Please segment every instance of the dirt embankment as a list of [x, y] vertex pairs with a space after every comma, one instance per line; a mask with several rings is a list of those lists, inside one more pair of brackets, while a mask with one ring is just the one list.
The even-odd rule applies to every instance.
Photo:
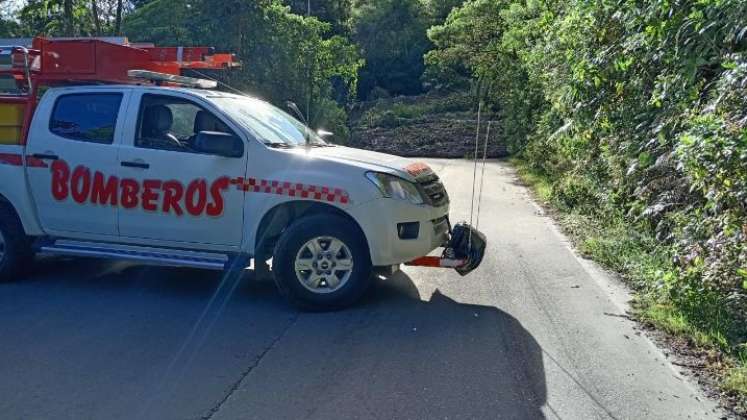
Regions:
[[[350, 146], [409, 157], [463, 158], [474, 155], [475, 145], [476, 121], [474, 112], [469, 111], [469, 99], [465, 96], [424, 96], [388, 99], [361, 104], [352, 112]], [[492, 121], [487, 153], [490, 158], [504, 157], [508, 155], [507, 147], [501, 139], [500, 123]], [[482, 156], [487, 125], [487, 121], [482, 121], [479, 149], [479, 155]]]

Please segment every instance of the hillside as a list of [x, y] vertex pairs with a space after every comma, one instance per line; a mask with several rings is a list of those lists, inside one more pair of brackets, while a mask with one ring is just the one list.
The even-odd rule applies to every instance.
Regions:
[[[411, 157], [463, 158], [474, 154], [474, 147], [476, 124], [476, 112], [470, 109], [472, 100], [467, 94], [428, 94], [430, 95], [407, 96], [360, 103], [351, 112], [350, 130], [351, 134], [350, 145], [354, 147]], [[502, 139], [498, 124], [492, 123], [487, 157], [494, 158], [503, 157], [508, 154], [506, 146]], [[485, 118], [482, 122], [480, 145], [481, 156], [488, 122]]]

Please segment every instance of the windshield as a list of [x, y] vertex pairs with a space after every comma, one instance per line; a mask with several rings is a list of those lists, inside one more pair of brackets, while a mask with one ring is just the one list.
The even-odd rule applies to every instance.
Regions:
[[287, 146], [292, 147], [305, 145], [307, 134], [311, 145], [319, 146], [326, 144], [315, 132], [289, 114], [274, 106], [258, 99], [247, 97], [220, 97], [216, 98], [209, 98], [236, 121], [247, 129], [258, 139], [269, 146]]

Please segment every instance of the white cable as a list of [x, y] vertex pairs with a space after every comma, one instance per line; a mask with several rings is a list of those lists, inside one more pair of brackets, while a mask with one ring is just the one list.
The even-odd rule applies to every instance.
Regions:
[[477, 122], [477, 126], [475, 142], [474, 163], [473, 177], [472, 188], [471, 205], [470, 216], [470, 226], [473, 223], [474, 207], [476, 184], [476, 179], [478, 159], [479, 138], [481, 121], [481, 115], [482, 101], [480, 100], [478, 104]]
[[484, 180], [486, 164], [487, 153], [490, 136], [492, 121], [488, 121], [487, 132], [485, 138], [483, 158], [479, 192], [478, 197], [477, 211], [476, 218], [476, 224], [475, 229], [479, 229], [480, 217], [481, 201], [483, 193]]
[[472, 192], [471, 202], [470, 219], [470, 226], [468, 238], [468, 255], [471, 254], [472, 242], [472, 226], [474, 210], [475, 193], [475, 189], [478, 157], [479, 139], [481, 118], [482, 100], [480, 100], [478, 104], [477, 128], [476, 132], [475, 147], [474, 159], [475, 161], [473, 173]]

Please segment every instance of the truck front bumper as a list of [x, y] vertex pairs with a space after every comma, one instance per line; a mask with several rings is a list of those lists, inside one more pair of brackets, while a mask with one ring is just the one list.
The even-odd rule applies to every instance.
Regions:
[[487, 244], [485, 235], [470, 225], [465, 223], [459, 223], [451, 230], [451, 238], [440, 256], [423, 256], [407, 263], [407, 265], [414, 266], [450, 268], [454, 268], [460, 275], [465, 276], [477, 268], [483, 260]]
[[357, 206], [350, 211], [351, 215], [358, 221], [367, 238], [373, 266], [384, 266], [401, 264], [427, 254], [435, 249], [445, 245], [449, 239], [448, 205], [437, 207], [413, 205], [405, 202], [382, 198]]

